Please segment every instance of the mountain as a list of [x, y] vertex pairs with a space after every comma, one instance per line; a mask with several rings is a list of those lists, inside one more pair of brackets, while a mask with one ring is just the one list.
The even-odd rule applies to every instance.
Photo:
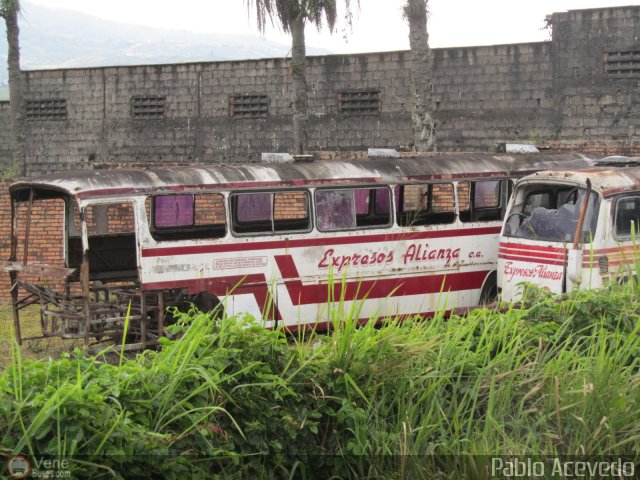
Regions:
[[[175, 63], [283, 57], [290, 53], [290, 45], [269, 41], [259, 36], [197, 33], [178, 30], [167, 30], [103, 20], [93, 16], [68, 10], [52, 9], [22, 0], [22, 14], [20, 18], [21, 61], [22, 69], [27, 70], [51, 68], [66, 68], [125, 65]], [[6, 35], [0, 35], [0, 58], [6, 59], [7, 52]], [[6, 62], [1, 62], [0, 67], [0, 86], [7, 83]], [[328, 49], [308, 48], [307, 53], [311, 55], [329, 54]]]

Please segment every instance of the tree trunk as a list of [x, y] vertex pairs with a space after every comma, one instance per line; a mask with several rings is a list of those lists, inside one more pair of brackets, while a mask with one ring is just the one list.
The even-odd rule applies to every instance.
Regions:
[[412, 110], [411, 114], [414, 137], [414, 147], [416, 151], [427, 151], [436, 150], [436, 135], [434, 121], [430, 113], [432, 104], [431, 83], [432, 57], [428, 42], [427, 21], [427, 0], [408, 0], [405, 9], [405, 14], [408, 20], [410, 29], [409, 35], [411, 52], [410, 74], [412, 91]]
[[292, 89], [293, 129], [293, 154], [302, 154], [306, 152], [307, 148], [307, 95], [306, 72], [306, 59], [304, 30], [305, 22], [303, 16], [299, 16], [290, 23], [290, 27], [292, 38], [292, 58], [291, 63], [292, 81], [293, 91]]
[[23, 81], [22, 73], [20, 69], [20, 53], [18, 15], [18, 10], [5, 12], [5, 19], [8, 45], [8, 68], [10, 95], [10, 110], [14, 136], [13, 155], [14, 166], [9, 171], [15, 174], [21, 173], [23, 176], [27, 174], [24, 147]]

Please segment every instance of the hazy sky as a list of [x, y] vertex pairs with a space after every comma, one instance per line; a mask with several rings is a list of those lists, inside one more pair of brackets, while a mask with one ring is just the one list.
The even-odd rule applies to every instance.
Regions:
[[[430, 17], [428, 26], [431, 47], [442, 47], [542, 41], [549, 38], [549, 32], [544, 30], [544, 16], [558, 11], [638, 4], [629, 0], [429, 0]], [[84, 12], [106, 19], [141, 25], [213, 33], [235, 33], [259, 35], [254, 16], [248, 14], [245, 0], [29, 0], [52, 8], [69, 9]], [[401, 15], [403, 0], [360, 0], [360, 10], [356, 10], [353, 28], [344, 40], [344, 24], [332, 35], [309, 27], [307, 31], [307, 45], [326, 48], [337, 53], [408, 49], [408, 29]], [[288, 44], [290, 40], [277, 27], [268, 29], [265, 37]], [[24, 7], [24, 15], [28, 20], [28, 6]]]

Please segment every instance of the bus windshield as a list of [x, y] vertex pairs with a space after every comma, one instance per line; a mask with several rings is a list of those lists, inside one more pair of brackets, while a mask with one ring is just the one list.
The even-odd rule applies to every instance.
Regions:
[[[517, 187], [513, 205], [508, 213], [503, 232], [503, 236], [535, 240], [561, 242], [573, 242], [586, 192], [585, 188], [575, 186], [544, 183], [526, 184]], [[589, 241], [595, 232], [599, 202], [598, 194], [591, 192], [582, 231], [580, 241]]]

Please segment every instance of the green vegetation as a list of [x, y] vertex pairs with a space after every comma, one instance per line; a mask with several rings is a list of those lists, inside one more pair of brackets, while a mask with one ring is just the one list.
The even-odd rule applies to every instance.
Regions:
[[16, 347], [0, 381], [0, 454], [36, 456], [50, 454], [69, 458], [73, 478], [281, 478], [285, 479], [338, 478], [486, 478], [487, 456], [501, 454], [640, 455], [640, 355], [638, 286], [629, 284], [594, 292], [580, 292], [563, 302], [537, 292], [530, 308], [499, 313], [481, 309], [462, 317], [386, 321], [379, 327], [357, 325], [358, 308], [347, 311], [338, 299], [330, 311], [335, 330], [331, 336], [305, 332], [287, 336], [282, 331], [268, 331], [239, 318], [224, 319], [214, 323], [204, 314], [185, 315], [174, 329], [182, 331], [180, 339], [165, 342], [163, 350], [109, 363], [75, 352], [57, 360], [25, 361]]

